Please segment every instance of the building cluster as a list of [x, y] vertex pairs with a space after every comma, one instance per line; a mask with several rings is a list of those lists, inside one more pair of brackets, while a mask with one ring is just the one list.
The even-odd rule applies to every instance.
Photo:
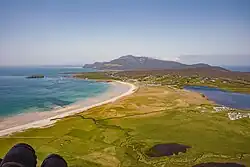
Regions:
[[250, 113], [244, 113], [234, 112], [230, 112], [229, 111], [228, 116], [230, 120], [235, 120], [245, 118], [250, 118]]
[[218, 107], [212, 107], [214, 108], [214, 112], [219, 112], [233, 110], [233, 109], [228, 107], [222, 106]]
[[236, 120], [244, 118], [250, 118], [250, 113], [245, 113], [237, 112], [235, 111], [234, 110], [234, 109], [228, 107], [222, 106], [220, 107], [214, 107], [214, 111], [216, 112], [229, 111], [234, 111], [233, 112], [228, 112], [228, 118], [231, 120]]

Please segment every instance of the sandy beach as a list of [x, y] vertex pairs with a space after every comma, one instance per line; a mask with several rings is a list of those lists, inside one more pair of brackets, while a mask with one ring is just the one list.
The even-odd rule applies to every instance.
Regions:
[[85, 100], [77, 102], [71, 105], [61, 108], [56, 109], [51, 111], [39, 112], [33, 112], [25, 113], [9, 117], [6, 117], [0, 118], [0, 136], [3, 136], [22, 131], [26, 130], [30, 128], [35, 128], [44, 127], [55, 123], [57, 118], [58, 119], [59, 119], [67, 116], [76, 114], [87, 110], [93, 107], [99, 106], [105, 104], [113, 102], [123, 97], [131, 94], [136, 90], [136, 86], [132, 84], [118, 81], [110, 82], [111, 86], [106, 92], [94, 97], [85, 99]]

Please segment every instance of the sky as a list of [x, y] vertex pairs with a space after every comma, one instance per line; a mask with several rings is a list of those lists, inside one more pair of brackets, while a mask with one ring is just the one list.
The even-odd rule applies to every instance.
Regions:
[[122, 56], [130, 54], [137, 56], [144, 56], [168, 60], [173, 60], [189, 64], [201, 62], [216, 65], [250, 65], [250, 0], [35, 0], [0, 0], [0, 66], [31, 65], [79, 65], [87, 63], [92, 63], [96, 61], [107, 61]]

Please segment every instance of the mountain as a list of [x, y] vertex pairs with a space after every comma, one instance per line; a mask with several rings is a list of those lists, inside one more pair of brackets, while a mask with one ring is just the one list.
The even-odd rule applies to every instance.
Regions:
[[93, 64], [87, 64], [82, 67], [85, 68], [91, 68], [101, 70], [144, 70], [151, 69], [149, 70], [166, 69], [181, 69], [190, 68], [207, 67], [211, 67], [210, 65], [206, 64], [200, 64], [188, 65], [173, 61], [168, 61], [162, 60], [146, 57], [138, 57], [130, 55], [126, 55], [128, 56], [123, 56], [117, 59], [112, 60], [108, 62], [96, 62]]

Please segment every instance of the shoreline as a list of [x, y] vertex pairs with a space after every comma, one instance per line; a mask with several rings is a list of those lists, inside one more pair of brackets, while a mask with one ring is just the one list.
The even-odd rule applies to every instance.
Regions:
[[136, 86], [130, 83], [119, 81], [110, 82], [111, 86], [108, 90], [101, 94], [95, 97], [91, 97], [68, 106], [63, 108], [57, 109], [51, 111], [41, 112], [34, 112], [26, 113], [14, 116], [3, 118], [0, 121], [0, 136], [4, 136], [12, 134], [18, 132], [24, 131], [31, 128], [41, 128], [50, 125], [54, 124], [59, 119], [85, 111], [94, 107], [100, 106], [109, 103], [111, 103], [121, 98], [129, 95], [135, 92], [137, 88]]

